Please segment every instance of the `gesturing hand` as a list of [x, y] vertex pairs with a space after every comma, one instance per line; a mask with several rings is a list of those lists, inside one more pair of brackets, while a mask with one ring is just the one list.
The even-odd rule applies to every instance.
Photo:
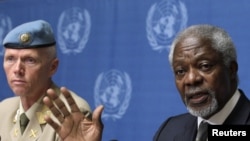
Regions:
[[48, 124], [49, 124], [53, 127], [63, 141], [101, 141], [102, 138], [103, 124], [101, 120], [101, 114], [104, 108], [102, 105], [98, 106], [94, 111], [91, 119], [85, 117], [76, 104], [70, 93], [65, 87], [61, 87], [61, 92], [65, 97], [68, 104], [71, 110], [71, 112], [68, 110], [64, 102], [57, 96], [56, 92], [52, 89], [48, 89], [47, 92], [47, 96], [44, 97], [43, 101], [49, 108], [53, 114], [58, 120], [60, 123], [56, 122], [56, 120], [48, 116], [44, 117]]

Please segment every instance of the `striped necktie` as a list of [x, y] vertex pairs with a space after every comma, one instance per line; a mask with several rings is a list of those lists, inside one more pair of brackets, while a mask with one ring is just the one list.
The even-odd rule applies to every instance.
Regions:
[[202, 121], [199, 126], [197, 134], [196, 139], [195, 141], [206, 141], [207, 140], [208, 130], [208, 123], [203, 121]]

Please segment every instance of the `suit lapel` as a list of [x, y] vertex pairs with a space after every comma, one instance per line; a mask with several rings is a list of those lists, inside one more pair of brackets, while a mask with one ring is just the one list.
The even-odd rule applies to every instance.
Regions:
[[196, 138], [195, 137], [197, 130], [197, 118], [195, 117], [193, 117], [187, 121], [184, 127], [184, 129], [180, 129], [181, 132], [174, 138], [174, 141], [192, 141]]
[[237, 103], [235, 107], [223, 124], [246, 124], [248, 122], [248, 118], [250, 115], [249, 116], [250, 110], [250, 106], [248, 98], [246, 97], [242, 90], [238, 90], [240, 91], [240, 97], [238, 102]]

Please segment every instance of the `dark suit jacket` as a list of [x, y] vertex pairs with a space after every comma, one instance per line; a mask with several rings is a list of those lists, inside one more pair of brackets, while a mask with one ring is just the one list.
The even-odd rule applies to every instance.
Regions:
[[[168, 118], [161, 126], [156, 133], [154, 137], [154, 141], [194, 141], [197, 131], [197, 117], [191, 115], [191, 114], [187, 113], [185, 114], [184, 114]], [[250, 102], [249, 100], [241, 90], [240, 91], [241, 95], [239, 100], [235, 107], [223, 124], [233, 124], [231, 125], [238, 124], [245, 124], [250, 125]]]

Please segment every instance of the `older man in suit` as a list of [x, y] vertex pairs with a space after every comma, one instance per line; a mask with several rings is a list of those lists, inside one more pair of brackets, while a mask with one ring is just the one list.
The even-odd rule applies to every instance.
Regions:
[[[174, 73], [176, 86], [184, 103], [188, 110], [188, 113], [186, 113], [170, 117], [160, 126], [153, 139], [155, 141], [203, 141], [207, 140], [207, 137], [200, 139], [199, 126], [204, 123], [208, 123], [212, 125], [240, 125], [250, 125], [250, 102], [242, 90], [238, 86], [238, 67], [236, 51], [233, 42], [228, 34], [221, 28], [211, 25], [195, 25], [189, 27], [179, 34], [174, 41], [170, 49], [169, 60]], [[65, 94], [69, 103], [73, 103], [71, 107], [76, 112], [71, 114], [63, 109], [62, 111], [66, 116], [66, 120], [61, 121], [62, 124], [58, 124], [50, 118], [46, 118], [46, 120], [65, 140], [74, 141], [100, 141], [102, 133], [103, 127], [101, 120], [101, 113], [103, 109], [103, 106], [97, 107], [93, 113], [93, 120], [86, 119], [79, 111], [76, 105], [72, 101], [68, 93]], [[56, 104], [63, 105], [61, 101], [56, 97], [54, 92], [49, 92], [48, 96], [52, 98], [45, 97], [44, 102], [51, 108], [53, 113], [57, 114], [61, 110], [54, 108], [57, 106], [52, 104], [52, 101], [57, 101]], [[245, 139], [249, 141], [249, 134]], [[63, 130], [65, 129], [76, 129], [74, 130]], [[60, 120], [60, 115], [56, 117]], [[202, 131], [208, 131], [206, 129]]]
[[198, 131], [199, 124], [207, 123], [213, 125], [250, 125], [250, 102], [242, 90], [238, 88], [238, 67], [236, 50], [233, 42], [227, 32], [220, 28], [212, 25], [195, 25], [189, 27], [178, 35], [172, 44], [169, 56], [169, 60], [174, 73], [176, 85], [182, 99], [189, 112], [189, 113], [179, 115], [168, 118], [160, 127], [154, 137], [154, 141], [200, 141]]

